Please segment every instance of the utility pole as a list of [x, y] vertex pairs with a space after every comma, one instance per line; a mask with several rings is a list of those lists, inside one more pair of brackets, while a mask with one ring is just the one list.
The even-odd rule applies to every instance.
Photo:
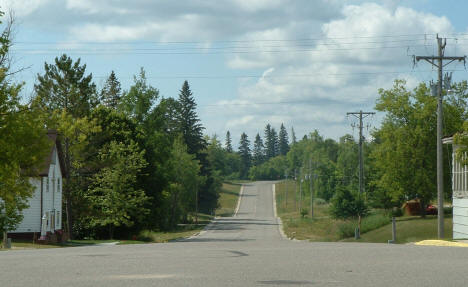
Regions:
[[294, 180], [295, 186], [294, 195], [293, 199], [294, 197], [294, 211], [298, 210], [297, 209], [297, 169], [295, 169], [294, 172]]
[[363, 144], [363, 138], [362, 134], [363, 128], [363, 119], [369, 116], [369, 115], [373, 115], [376, 113], [374, 112], [363, 112], [362, 110], [358, 112], [348, 112], [347, 115], [351, 115], [354, 116], [359, 119], [359, 194], [362, 194], [364, 191], [364, 180], [363, 175], [364, 177], [363, 158], [363, 154], [362, 150]]
[[312, 183], [313, 184], [312, 178], [313, 174], [311, 167], [311, 158], [309, 158], [309, 182], [310, 198], [310, 202], [311, 218], [313, 218], [314, 214], [314, 205], [313, 207], [314, 199]]
[[[364, 191], [364, 178], [363, 155], [363, 138], [362, 134], [363, 128], [363, 119], [371, 115], [375, 115], [375, 112], [364, 112], [361, 110], [358, 112], [348, 112], [347, 115], [351, 115], [354, 116], [359, 119], [359, 174], [359, 191], [358, 195], [360, 200], [361, 196]], [[358, 227], [356, 231], [355, 232], [355, 237], [356, 239], [360, 238], [361, 216], [359, 213], [358, 218]]]
[[[444, 224], [443, 201], [443, 156], [442, 152], [443, 106], [442, 83], [443, 67], [455, 61], [466, 62], [466, 56], [461, 57], [451, 56], [444, 56], [444, 53], [446, 45], [446, 39], [440, 39], [438, 35], [436, 36], [438, 47], [438, 56], [413, 56], [413, 62], [416, 63], [417, 61], [424, 60], [438, 68], [438, 90], [437, 88], [438, 95], [437, 118], [437, 186], [438, 208], [438, 238], [444, 238]], [[444, 65], [444, 60], [448, 61]]]
[[285, 203], [285, 207], [287, 210], [288, 198], [288, 174], [289, 173], [285, 172], [285, 200], [286, 198]]

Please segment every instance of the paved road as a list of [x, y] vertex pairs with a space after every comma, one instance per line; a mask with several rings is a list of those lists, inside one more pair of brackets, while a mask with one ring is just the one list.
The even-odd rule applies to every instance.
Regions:
[[246, 185], [237, 216], [218, 220], [205, 232], [193, 238], [174, 243], [70, 248], [0, 252], [0, 286], [48, 286], [208, 286], [432, 286], [468, 286], [468, 248], [433, 247], [404, 245], [344, 243], [315, 243], [290, 241], [280, 236], [273, 210], [272, 184], [267, 182]]

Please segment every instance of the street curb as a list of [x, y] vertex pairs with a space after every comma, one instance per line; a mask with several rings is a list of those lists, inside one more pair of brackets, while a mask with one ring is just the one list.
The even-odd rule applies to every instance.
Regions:
[[288, 237], [287, 237], [283, 230], [283, 225], [282, 221], [280, 217], [278, 217], [277, 213], [276, 194], [276, 184], [273, 184], [272, 186], [273, 196], [273, 200], [274, 216], [276, 219], [278, 225], [278, 229], [280, 234], [283, 239], [287, 239], [292, 240]]
[[243, 195], [244, 185], [242, 185], [239, 193], [239, 197], [237, 203], [237, 204], [233, 217], [236, 217], [239, 210], [242, 196]]
[[432, 246], [451, 247], [468, 247], [468, 243], [462, 242], [456, 242], [440, 240], [422, 240], [424, 241], [415, 242], [414, 245], [423, 246]]

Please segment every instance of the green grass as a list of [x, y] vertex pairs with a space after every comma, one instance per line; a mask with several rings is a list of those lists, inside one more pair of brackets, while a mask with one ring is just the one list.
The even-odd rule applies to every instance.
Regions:
[[[431, 239], [437, 239], [437, 216], [427, 216], [426, 218], [416, 217], [406, 217], [398, 218], [396, 225], [397, 243], [408, 243]], [[366, 242], [387, 243], [392, 237], [391, 223], [387, 225], [361, 235], [361, 239], [357, 240], [359, 242]], [[444, 220], [444, 230], [446, 237], [445, 239], [450, 240], [452, 239], [452, 218], [448, 216]], [[343, 241], [356, 241], [353, 239], [346, 239]]]
[[[320, 241], [355, 241], [354, 236], [354, 230], [357, 225], [357, 220], [336, 220], [331, 218], [328, 213], [329, 208], [329, 204], [315, 204], [314, 209], [314, 218], [310, 218], [310, 213], [303, 218], [299, 211], [299, 194], [294, 195], [295, 191], [294, 181], [283, 182], [276, 184], [276, 198], [278, 215], [281, 217], [284, 231], [288, 237], [301, 240]], [[428, 216], [424, 219], [419, 217], [403, 217], [397, 219], [397, 243], [405, 243], [437, 238], [437, 216]], [[384, 210], [372, 210], [370, 215], [362, 220], [361, 225], [361, 238], [357, 242], [378, 242], [387, 243], [392, 237], [390, 219]], [[445, 233], [449, 236], [445, 239], [451, 239], [452, 231], [452, 218], [448, 215], [445, 220]], [[307, 190], [301, 205], [309, 211], [310, 197]], [[286, 188], [288, 192], [286, 197]]]
[[231, 216], [234, 214], [237, 204], [241, 187], [241, 184], [224, 183], [220, 192], [219, 203], [219, 207], [215, 210], [215, 215], [224, 217], [227, 216]]

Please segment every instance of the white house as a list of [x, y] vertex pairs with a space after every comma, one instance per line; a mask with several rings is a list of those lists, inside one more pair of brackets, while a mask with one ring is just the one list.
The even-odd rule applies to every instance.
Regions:
[[[452, 160], [452, 189], [453, 193], [452, 197], [453, 211], [453, 239], [468, 239], [468, 168], [466, 165], [462, 165], [460, 161], [456, 158], [456, 152], [459, 146], [453, 145]], [[453, 144], [453, 139], [454, 138], [450, 137], [442, 139], [445, 144]], [[466, 154], [463, 156], [466, 158]]]
[[30, 178], [30, 182], [34, 187], [34, 192], [28, 203], [30, 206], [22, 211], [24, 217], [21, 223], [17, 226], [16, 230], [8, 232], [8, 237], [19, 238], [29, 238], [40, 235], [42, 240], [57, 240], [57, 235], [62, 235], [62, 176], [64, 171], [64, 167], [60, 149], [60, 145], [57, 140], [57, 131], [49, 131], [47, 135], [52, 144], [50, 152], [44, 162], [44, 164], [37, 176]]

